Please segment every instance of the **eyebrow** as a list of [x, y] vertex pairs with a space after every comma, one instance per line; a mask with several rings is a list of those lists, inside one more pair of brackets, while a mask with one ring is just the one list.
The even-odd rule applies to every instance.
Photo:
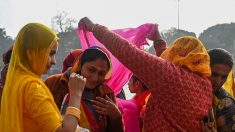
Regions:
[[106, 71], [96, 67], [92, 65], [91, 65], [87, 67], [95, 69], [99, 72], [106, 72]]

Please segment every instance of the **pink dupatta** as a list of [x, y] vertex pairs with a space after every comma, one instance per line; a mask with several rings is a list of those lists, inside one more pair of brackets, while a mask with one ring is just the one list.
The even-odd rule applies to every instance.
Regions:
[[[151, 36], [153, 36], [154, 32], [155, 24], [144, 24], [136, 28], [130, 28], [114, 30], [113, 31], [121, 36], [125, 38], [130, 42], [135, 45], [139, 48], [143, 49], [143, 46], [147, 44], [147, 39]], [[123, 65], [109, 52], [112, 64], [112, 77], [108, 80], [107, 80], [106, 84], [114, 91], [115, 95], [117, 95], [130, 78], [132, 74], [132, 72]], [[117, 103], [119, 108], [123, 113], [124, 124], [126, 132], [140, 132], [139, 119], [138, 110], [136, 105], [133, 101], [129, 100], [127, 100], [117, 99]], [[91, 32], [89, 32], [82, 30], [78, 28], [77, 31], [82, 47], [83, 51], [84, 50], [92, 46], [97, 46], [105, 48], [93, 35]]]
[[[143, 46], [147, 44], [147, 37], [152, 36], [153, 34], [153, 28], [155, 28], [155, 24], [144, 24], [136, 28], [130, 28], [114, 30], [113, 31], [123, 37], [127, 39], [127, 40], [135, 45], [140, 48], [143, 49]], [[112, 89], [113, 89], [115, 94], [117, 95], [130, 78], [132, 74], [130, 70], [128, 69], [123, 65], [109, 52], [112, 63], [112, 77], [105, 83]], [[97, 46], [105, 48], [101, 43], [97, 40], [96, 39], [91, 32], [89, 32], [82, 30], [78, 28], [77, 30], [78, 36], [80, 40], [82, 47], [83, 51], [84, 50], [92, 46]]]

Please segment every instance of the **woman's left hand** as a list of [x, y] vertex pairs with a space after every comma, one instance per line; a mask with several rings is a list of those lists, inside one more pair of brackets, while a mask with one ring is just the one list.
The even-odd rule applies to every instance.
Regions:
[[93, 29], [95, 25], [89, 18], [85, 17], [81, 19], [80, 20], [78, 24], [79, 28], [92, 32]]
[[104, 115], [110, 116], [111, 118], [116, 119], [121, 118], [122, 115], [115, 103], [106, 95], [105, 94], [105, 99], [100, 97], [96, 97], [96, 100], [92, 100], [90, 101], [94, 104], [93, 105], [96, 109], [97, 113]]

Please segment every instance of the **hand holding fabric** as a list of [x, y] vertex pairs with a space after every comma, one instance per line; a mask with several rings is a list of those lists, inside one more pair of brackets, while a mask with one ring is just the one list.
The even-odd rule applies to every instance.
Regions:
[[149, 33], [149, 36], [147, 36], [148, 39], [153, 41], [156, 40], [162, 39], [158, 28], [158, 24], [155, 24], [152, 28]]
[[106, 94], [105, 99], [100, 97], [97, 97], [96, 100], [91, 100], [93, 104], [93, 105], [96, 109], [97, 113], [104, 115], [110, 116], [111, 118], [116, 119], [121, 118], [122, 115], [115, 103], [114, 103]]
[[96, 24], [93, 23], [89, 18], [85, 17], [83, 18], [79, 21], [78, 26], [80, 28], [91, 32], [95, 26]]

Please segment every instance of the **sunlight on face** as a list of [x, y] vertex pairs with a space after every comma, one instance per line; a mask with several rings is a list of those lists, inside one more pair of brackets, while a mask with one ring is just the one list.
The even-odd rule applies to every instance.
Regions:
[[55, 56], [58, 50], [58, 44], [55, 44], [52, 48], [49, 54], [46, 68], [44, 72], [44, 74], [47, 74], [51, 67], [51, 66], [56, 64], [56, 57]]

